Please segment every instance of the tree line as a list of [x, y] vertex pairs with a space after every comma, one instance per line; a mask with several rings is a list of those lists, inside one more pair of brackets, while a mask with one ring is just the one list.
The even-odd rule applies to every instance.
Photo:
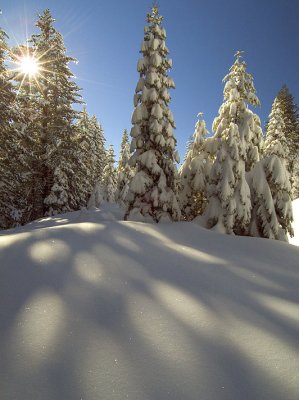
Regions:
[[[53, 215], [86, 207], [98, 207], [102, 201], [119, 202], [124, 208], [124, 218], [128, 220], [149, 221], [165, 221], [194, 220], [208, 228], [231, 234], [258, 236], [283, 240], [291, 233], [292, 212], [291, 199], [299, 197], [299, 125], [298, 108], [288, 88], [283, 86], [274, 100], [264, 134], [258, 115], [250, 109], [260, 104], [251, 75], [240, 51], [235, 54], [235, 60], [224, 80], [224, 99], [212, 126], [213, 136], [209, 135], [201, 112], [193, 135], [189, 140], [184, 160], [178, 172], [176, 165], [179, 161], [174, 132], [175, 122], [169, 106], [171, 97], [168, 91], [176, 86], [169, 74], [172, 64], [166, 44], [166, 32], [162, 25], [163, 19], [156, 5], [148, 14], [137, 67], [139, 74], [134, 96], [134, 110], [132, 116], [131, 143], [126, 129], [122, 135], [121, 152], [116, 169], [113, 146], [106, 150], [103, 130], [95, 116], [89, 116], [86, 110], [76, 111], [74, 105], [84, 102], [68, 64], [74, 60], [66, 54], [62, 36], [54, 27], [54, 21], [49, 10], [40, 15], [36, 25], [41, 31], [30, 38], [30, 47], [8, 49], [6, 33], [0, 29], [0, 89], [1, 93], [0, 162], [0, 228], [7, 228], [49, 215]], [[29, 49], [37, 58], [42, 70], [36, 81], [8, 70], [5, 63], [7, 57], [16, 58]]]

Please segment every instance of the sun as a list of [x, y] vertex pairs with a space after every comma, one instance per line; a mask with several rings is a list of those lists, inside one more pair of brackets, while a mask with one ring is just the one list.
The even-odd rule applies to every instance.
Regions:
[[14, 65], [15, 63], [15, 68], [12, 68], [11, 71], [16, 81], [20, 83], [16, 95], [17, 97], [21, 92], [23, 88], [29, 88], [30, 94], [35, 87], [41, 90], [39, 81], [42, 75], [43, 68], [39, 58], [36, 55], [30, 47], [21, 45], [11, 51], [11, 58]]
[[19, 65], [19, 70], [22, 74], [27, 75], [30, 77], [33, 77], [37, 75], [39, 71], [39, 67], [38, 60], [34, 57], [29, 55], [25, 55], [21, 57], [20, 58], [18, 63]]

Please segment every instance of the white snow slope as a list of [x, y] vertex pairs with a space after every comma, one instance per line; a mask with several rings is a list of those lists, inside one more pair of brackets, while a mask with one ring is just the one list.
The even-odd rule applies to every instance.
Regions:
[[0, 399], [7, 400], [266, 400], [299, 400], [299, 247], [276, 241], [217, 234], [190, 223], [149, 224], [119, 221], [120, 210], [105, 208], [101, 211], [77, 212], [39, 221], [20, 228], [0, 233]]

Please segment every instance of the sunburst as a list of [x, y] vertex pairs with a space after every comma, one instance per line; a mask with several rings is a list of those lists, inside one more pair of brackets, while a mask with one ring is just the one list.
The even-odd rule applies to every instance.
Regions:
[[19, 66], [19, 70], [21, 74], [28, 75], [29, 77], [33, 77], [37, 75], [39, 72], [40, 67], [37, 59], [33, 56], [28, 56], [27, 55], [20, 57], [20, 58], [18, 62]]
[[42, 54], [38, 55], [34, 52], [32, 48], [27, 45], [18, 45], [16, 49], [12, 52], [11, 57], [12, 62], [16, 67], [10, 70], [14, 75], [14, 79], [19, 82], [17, 96], [17, 98], [21, 91], [24, 86], [29, 87], [30, 93], [32, 92], [33, 87], [39, 91], [43, 95], [44, 95], [41, 84], [41, 81], [44, 80], [52, 84], [47, 75], [50, 74], [58, 74], [48, 68], [51, 63], [51, 59], [47, 59], [47, 53], [52, 49], [49, 49]]

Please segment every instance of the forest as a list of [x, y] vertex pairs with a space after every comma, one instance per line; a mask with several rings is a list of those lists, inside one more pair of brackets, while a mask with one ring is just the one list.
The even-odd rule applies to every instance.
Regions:
[[[224, 78], [223, 102], [213, 123], [213, 135], [209, 134], [202, 113], [199, 113], [194, 133], [186, 145], [186, 154], [179, 168], [180, 157], [176, 149], [175, 122], [170, 107], [170, 89], [175, 89], [175, 83], [169, 75], [172, 63], [166, 43], [166, 32], [162, 25], [163, 19], [156, 5], [147, 16], [137, 69], [139, 77], [136, 88], [132, 88], [133, 109], [130, 139], [127, 129], [120, 133], [121, 149], [116, 166], [113, 145], [107, 147], [103, 128], [95, 116], [89, 114], [84, 104], [84, 99], [73, 75], [70, 64], [77, 60], [67, 54], [62, 34], [57, 31], [50, 10], [46, 9], [38, 18], [36, 25], [39, 30], [23, 45], [11, 49], [7, 43], [8, 38], [4, 30], [0, 30], [0, 100], [1, 104], [0, 149], [0, 229], [6, 229], [25, 224], [40, 218], [77, 210], [97, 207], [103, 202], [116, 202], [123, 207], [125, 220], [146, 221], [196, 221], [205, 227], [224, 233], [287, 240], [287, 235], [292, 235], [292, 200], [299, 198], [299, 117], [298, 108], [287, 86], [282, 86], [274, 100], [266, 126], [262, 128], [259, 116], [251, 109], [259, 105], [252, 74], [248, 73], [242, 50], [235, 53], [235, 61]], [[7, 60], [15, 67], [7, 67]]]

